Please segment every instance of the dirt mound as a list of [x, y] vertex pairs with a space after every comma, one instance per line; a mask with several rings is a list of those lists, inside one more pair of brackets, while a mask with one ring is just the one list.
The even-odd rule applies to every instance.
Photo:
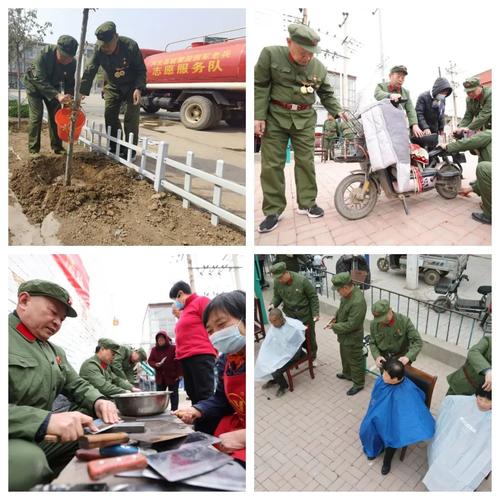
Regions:
[[[66, 157], [42, 153], [39, 157], [27, 159], [27, 134], [10, 129], [9, 140], [11, 153], [9, 157], [10, 185], [30, 222], [40, 224], [50, 212], [55, 213], [61, 225], [58, 236], [62, 244], [71, 245], [245, 245], [245, 237], [241, 232], [223, 224], [212, 227], [209, 214], [195, 208], [183, 209], [181, 199], [170, 193], [155, 193], [150, 181], [138, 179], [136, 173], [102, 155], [88, 152], [77, 146], [73, 161], [72, 186], [64, 186], [64, 176]], [[47, 144], [47, 132], [42, 137], [42, 152]]]

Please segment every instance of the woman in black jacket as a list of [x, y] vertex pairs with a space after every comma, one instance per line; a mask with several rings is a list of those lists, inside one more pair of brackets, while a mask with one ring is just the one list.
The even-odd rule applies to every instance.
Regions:
[[424, 92], [419, 95], [415, 108], [418, 120], [418, 125], [425, 135], [429, 135], [432, 133], [441, 133], [444, 131], [445, 119], [445, 98], [449, 96], [452, 92], [452, 88], [448, 80], [444, 78], [437, 78], [431, 91]]

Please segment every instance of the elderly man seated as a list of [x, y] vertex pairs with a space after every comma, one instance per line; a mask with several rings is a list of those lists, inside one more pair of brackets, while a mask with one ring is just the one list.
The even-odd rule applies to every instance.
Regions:
[[306, 354], [302, 347], [305, 337], [305, 332], [306, 326], [298, 320], [284, 316], [280, 309], [274, 308], [269, 311], [269, 320], [271, 324], [266, 334], [258, 355], [255, 367], [255, 376], [256, 380], [265, 380], [271, 376], [273, 378], [263, 385], [263, 389], [267, 389], [275, 385], [279, 386], [276, 396], [279, 397], [283, 395], [288, 388], [288, 384], [283, 374], [287, 368], [297, 361]]
[[434, 419], [426, 405], [424, 392], [405, 376], [405, 369], [403, 363], [395, 358], [391, 358], [384, 363], [384, 370], [382, 376], [378, 378], [374, 386], [367, 412], [361, 424], [359, 433], [364, 452], [370, 461], [385, 450], [381, 472], [384, 476], [390, 472], [392, 459], [396, 449], [433, 438], [435, 427]]
[[491, 421], [492, 393], [481, 387], [476, 390], [476, 395], [454, 395], [445, 397], [441, 405], [436, 425], [436, 434], [428, 449], [428, 460], [429, 468], [424, 478], [423, 482], [429, 491], [474, 491], [491, 470]]

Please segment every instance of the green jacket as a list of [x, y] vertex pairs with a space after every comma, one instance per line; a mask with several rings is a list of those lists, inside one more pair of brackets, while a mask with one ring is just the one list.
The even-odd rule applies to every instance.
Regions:
[[356, 138], [356, 134], [351, 127], [348, 122], [342, 122], [341, 126], [342, 137], [349, 140], [354, 139]]
[[337, 138], [339, 135], [339, 126], [336, 120], [334, 119], [329, 119], [331, 120], [326, 120], [323, 125], [323, 133], [325, 138]]
[[105, 396], [109, 398], [117, 394], [125, 393], [132, 388], [132, 384], [127, 381], [116, 376], [111, 369], [109, 365], [102, 365], [96, 354], [82, 363], [79, 373], [81, 377], [87, 381], [97, 389]]
[[[400, 92], [398, 92], [402, 97], [403, 99], [407, 99], [407, 102], [403, 105], [408, 118], [410, 128], [415, 124], [418, 124], [418, 121], [415, 109], [411, 100], [410, 95], [408, 90], [402, 87]], [[397, 93], [395, 92], [390, 92], [388, 88], [389, 84], [388, 82], [382, 82], [377, 85], [374, 94], [375, 99], [378, 101], [389, 97], [392, 93]]]
[[[476, 388], [483, 385], [485, 372], [491, 368], [492, 352], [492, 347], [491, 336], [488, 335], [483, 337], [480, 341], [469, 349], [465, 365], [456, 371], [447, 376], [448, 384], [455, 394], [460, 395], [471, 395], [475, 393]], [[464, 372], [464, 367], [469, 377], [475, 386], [471, 385]]]
[[60, 93], [62, 87], [63, 93], [74, 95], [76, 64], [76, 59], [67, 65], [62, 65], [56, 61], [56, 45], [48, 45], [41, 50], [40, 54], [31, 64], [24, 77], [24, 82], [27, 93], [35, 94], [39, 94], [48, 100], [52, 100]]
[[116, 52], [110, 55], [106, 55], [97, 48], [96, 49], [82, 76], [81, 87], [80, 91], [84, 95], [89, 95], [93, 81], [99, 68], [102, 67], [106, 74], [107, 89], [124, 94], [132, 90], [139, 89], [142, 91], [146, 88], [146, 68], [142, 54], [137, 44], [134, 40], [120, 35]]
[[385, 326], [372, 321], [370, 327], [370, 336], [371, 334], [370, 349], [374, 359], [382, 355], [387, 359], [390, 355], [399, 357], [404, 356], [408, 357], [410, 361], [414, 362], [423, 346], [423, 343], [419, 333], [414, 326], [409, 318], [401, 314], [394, 312], [394, 324]]
[[483, 87], [483, 91], [479, 101], [467, 97], [466, 102], [466, 111], [463, 118], [458, 127], [466, 127], [472, 130], [491, 129], [492, 123], [492, 92], [491, 88]]
[[459, 140], [451, 143], [447, 145], [447, 151], [450, 153], [455, 153], [465, 151], [476, 151], [479, 156], [479, 161], [491, 161], [492, 155], [492, 139], [491, 128], [477, 133], [472, 137]]
[[292, 271], [288, 271], [293, 279], [291, 285], [282, 285], [276, 278], [274, 281], [273, 297], [272, 302], [275, 308], [282, 303], [285, 315], [301, 320], [307, 320], [319, 315], [319, 300], [316, 290], [312, 284], [307, 278]]
[[63, 394], [79, 406], [89, 409], [90, 414], [94, 414], [94, 404], [96, 400], [103, 397], [101, 393], [78, 375], [68, 362], [64, 350], [60, 347], [48, 342], [39, 341], [30, 333], [15, 314], [9, 314], [9, 439], [19, 438], [33, 441], [40, 426], [51, 411], [53, 402], [59, 394]]
[[[337, 116], [342, 109], [334, 94], [334, 90], [328, 80], [328, 73], [326, 68], [318, 59], [313, 58], [306, 67], [296, 64], [289, 59], [289, 48], [284, 46], [270, 46], [262, 50], [254, 70], [254, 96], [255, 120], [267, 120], [270, 116], [283, 128], [290, 129], [293, 125], [298, 129], [316, 126], [316, 112], [313, 107], [299, 111], [288, 110], [271, 103], [271, 100], [277, 100], [285, 103], [314, 105], [317, 93], [321, 103], [332, 116]], [[300, 89], [304, 86], [312, 86], [315, 92], [303, 94]]]
[[340, 305], [335, 317], [336, 320], [332, 327], [333, 332], [337, 334], [338, 342], [346, 345], [361, 344], [364, 334], [364, 323], [367, 307], [363, 292], [361, 291], [359, 287], [355, 286], [349, 298], [341, 298]]
[[115, 376], [134, 385], [138, 384], [138, 380], [137, 373], [135, 367], [136, 363], [132, 363], [130, 360], [130, 356], [133, 350], [129, 347], [121, 344], [119, 351], [115, 355], [113, 362], [111, 365], [111, 369]]

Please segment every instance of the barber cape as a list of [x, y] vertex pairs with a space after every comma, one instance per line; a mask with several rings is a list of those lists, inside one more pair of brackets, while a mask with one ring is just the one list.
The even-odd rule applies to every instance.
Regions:
[[413, 383], [409, 378], [405, 377], [401, 383], [395, 385], [387, 384], [379, 376], [373, 389], [368, 410], [361, 424], [359, 431], [364, 453], [370, 458], [378, 456], [386, 447], [399, 448], [433, 438], [435, 427], [434, 419], [425, 404], [425, 393]]
[[391, 166], [396, 166], [397, 173], [398, 191], [403, 192], [411, 190], [413, 184], [410, 179], [410, 146], [406, 113], [403, 109], [393, 106], [389, 99], [384, 99], [373, 104], [361, 112], [361, 119], [372, 170], [375, 171], [387, 168]]
[[261, 380], [270, 379], [272, 373], [286, 364], [297, 352], [305, 340], [305, 331], [306, 327], [303, 323], [296, 319], [290, 318], [285, 316], [285, 323], [281, 328], [277, 328], [271, 325], [268, 330], [259, 351], [255, 367], [255, 380]]
[[483, 412], [478, 409], [475, 396], [447, 396], [441, 405], [436, 426], [436, 434], [428, 449], [428, 460], [429, 468], [424, 478], [423, 482], [429, 491], [474, 491], [485, 477], [491, 470], [491, 411]]

